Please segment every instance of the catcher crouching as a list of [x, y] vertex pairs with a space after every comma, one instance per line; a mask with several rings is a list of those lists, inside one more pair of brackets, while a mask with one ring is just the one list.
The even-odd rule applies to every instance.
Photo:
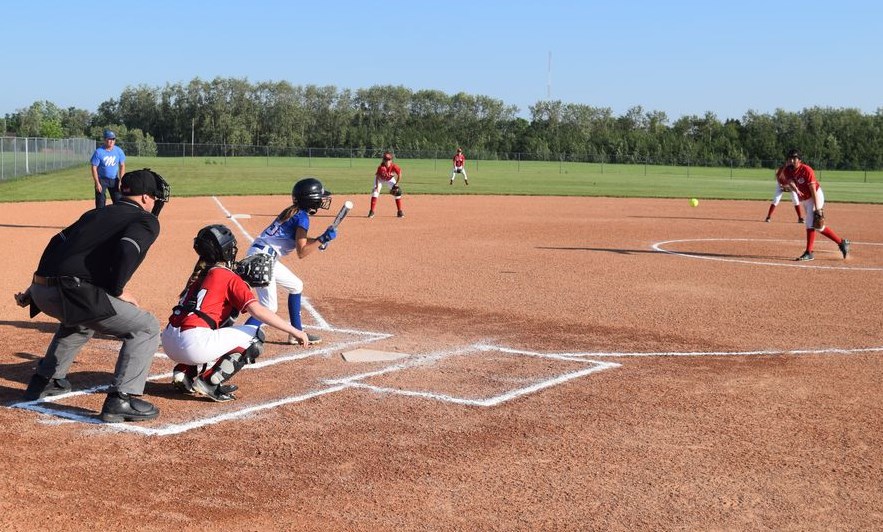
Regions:
[[238, 387], [227, 382], [247, 364], [252, 363], [263, 352], [264, 335], [259, 326], [252, 325], [235, 325], [235, 319], [243, 312], [247, 312], [261, 321], [294, 337], [304, 346], [310, 344], [306, 334], [261, 304], [252, 292], [251, 287], [266, 286], [272, 277], [274, 259], [266, 254], [256, 254], [236, 262], [237, 241], [230, 229], [220, 223], [202, 228], [195, 237], [193, 247], [199, 258], [160, 338], [166, 355], [177, 364], [173, 371], [172, 384], [182, 392], [204, 396], [219, 402], [233, 400]]

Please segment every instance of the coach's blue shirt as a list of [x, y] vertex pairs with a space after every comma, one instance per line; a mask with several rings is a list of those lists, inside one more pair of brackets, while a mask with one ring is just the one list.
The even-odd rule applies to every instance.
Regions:
[[96, 166], [99, 178], [112, 179], [117, 179], [119, 172], [119, 165], [125, 161], [125, 155], [122, 149], [116, 146], [109, 150], [102, 146], [96, 149], [91, 158], [91, 165]]

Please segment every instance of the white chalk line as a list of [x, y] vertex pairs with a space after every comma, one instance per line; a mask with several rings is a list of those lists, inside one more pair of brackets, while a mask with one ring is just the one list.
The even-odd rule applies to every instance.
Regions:
[[[883, 267], [867, 267], [847, 265], [842, 266], [822, 265], [811, 262], [796, 262], [790, 259], [785, 262], [777, 261], [778, 262], [741, 259], [730, 257], [719, 257], [707, 256], [697, 252], [678, 252], [665, 249], [663, 246], [670, 244], [700, 242], [786, 242], [793, 243], [795, 240], [771, 239], [740, 239], [718, 238], [709, 238], [705, 239], [692, 239], [670, 240], [652, 244], [652, 249], [667, 254], [689, 258], [715, 261], [747, 264], [812, 269], [837, 270], [866, 271], [883, 271]], [[852, 245], [871, 246], [881, 246], [883, 243], [867, 242], [851, 242]], [[836, 250], [837, 255], [841, 253]]]
[[[581, 377], [597, 372], [622, 366], [621, 364], [610, 362], [591, 361], [577, 355], [546, 354], [537, 352], [511, 349], [482, 343], [477, 343], [452, 350], [440, 351], [392, 365], [378, 370], [336, 379], [325, 379], [323, 383], [369, 390], [376, 393], [401, 395], [441, 401], [470, 406], [489, 407], [560, 384]], [[587, 368], [562, 374], [550, 379], [540, 380], [528, 386], [512, 390], [496, 396], [478, 399], [453, 396], [432, 392], [378, 386], [362, 382], [366, 379], [411, 368], [430, 365], [444, 358], [466, 354], [475, 351], [483, 352], [498, 351], [509, 354], [520, 355], [592, 365]]]

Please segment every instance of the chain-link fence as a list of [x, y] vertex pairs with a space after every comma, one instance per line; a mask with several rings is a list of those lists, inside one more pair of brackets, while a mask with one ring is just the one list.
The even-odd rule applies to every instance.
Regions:
[[62, 139], [7, 137], [0, 137], [0, 181], [14, 179], [23, 176], [63, 169], [87, 164], [97, 146], [96, 141], [84, 138]]
[[[421, 150], [407, 149], [368, 148], [364, 147], [354, 148], [279, 147], [269, 146], [224, 144], [156, 143], [143, 150], [132, 144], [125, 145], [127, 156], [135, 155], [184, 158], [200, 158], [211, 160], [237, 158], [243, 161], [249, 157], [257, 164], [262, 164], [262, 159], [269, 165], [271, 160], [278, 158], [327, 159], [379, 159], [386, 150], [392, 151], [398, 159], [450, 161], [454, 150], [430, 149]], [[475, 165], [480, 161], [509, 161], [515, 163], [528, 162], [617, 164], [660, 166], [670, 166], [688, 169], [692, 167], [747, 168], [774, 168], [783, 164], [782, 160], [742, 158], [737, 160], [721, 157], [705, 159], [692, 159], [685, 157], [677, 157], [666, 159], [643, 156], [638, 154], [553, 153], [507, 152], [496, 152], [484, 150], [469, 150], [466, 154], [471, 165]], [[824, 163], [807, 160], [815, 167], [824, 168]]]

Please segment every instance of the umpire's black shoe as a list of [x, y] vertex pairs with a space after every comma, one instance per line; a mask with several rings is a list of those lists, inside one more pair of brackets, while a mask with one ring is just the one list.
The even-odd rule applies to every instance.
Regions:
[[31, 378], [23, 396], [24, 400], [29, 401], [35, 401], [48, 396], [54, 396], [70, 392], [72, 388], [70, 382], [66, 379], [47, 378], [35, 373]]
[[103, 422], [114, 423], [126, 421], [142, 421], [151, 420], [157, 418], [159, 414], [159, 409], [152, 404], [129, 394], [118, 392], [112, 392], [107, 395], [100, 416]]

